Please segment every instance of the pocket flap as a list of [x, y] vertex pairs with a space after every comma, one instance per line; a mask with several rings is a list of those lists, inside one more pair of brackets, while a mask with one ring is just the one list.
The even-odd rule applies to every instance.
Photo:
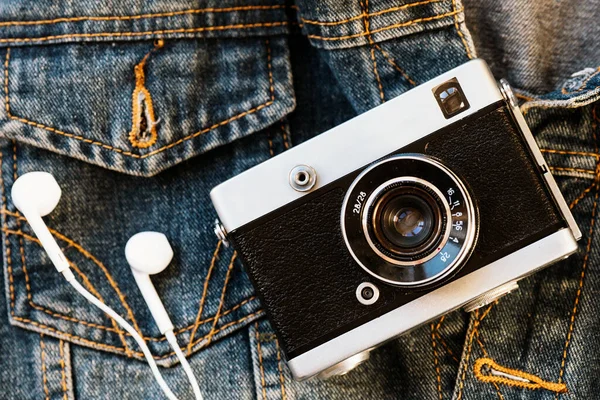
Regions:
[[[121, 17], [53, 17], [35, 21], [7, 21], [0, 35], [0, 42], [5, 48], [0, 54], [3, 58], [5, 103], [0, 124], [0, 135], [131, 175], [151, 176], [181, 161], [265, 128], [288, 114], [295, 106], [286, 38], [264, 27], [235, 31], [236, 39], [220, 37], [231, 34], [220, 25], [234, 23], [233, 18], [245, 18], [261, 25], [264, 13], [285, 13], [281, 5], [271, 5], [195, 10]], [[213, 39], [169, 39], [178, 36], [161, 26], [159, 33], [144, 36], [158, 39], [114, 42], [115, 36], [97, 36], [94, 30], [97, 24], [113, 24], [121, 34], [137, 29], [143, 22], [169, 24], [185, 31], [187, 24], [204, 24], [212, 30], [198, 31], [193, 35], [210, 34]], [[12, 29], [49, 34], [46, 30], [60, 27], [70, 36], [60, 40], [69, 42], [47, 46], [29, 46], [39, 42], [45, 44], [54, 40], [9, 41]]]

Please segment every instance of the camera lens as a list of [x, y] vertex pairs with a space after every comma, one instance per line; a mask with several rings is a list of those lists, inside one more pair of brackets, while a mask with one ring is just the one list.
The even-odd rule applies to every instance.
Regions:
[[431, 248], [435, 246], [442, 236], [444, 221], [440, 206], [434, 197], [424, 188], [414, 185], [402, 185], [385, 189], [380, 196], [374, 203], [371, 220], [371, 224], [378, 246], [387, 253], [392, 253], [393, 256], [411, 260], [425, 256]]
[[[358, 265], [371, 275], [385, 282], [396, 285], [410, 287], [424, 286], [441, 280], [461, 268], [472, 252], [477, 238], [478, 224], [477, 210], [466, 187], [455, 173], [439, 161], [426, 155], [412, 154], [398, 154], [376, 161], [356, 176], [346, 193], [341, 211], [341, 228], [347, 248]], [[364, 300], [370, 293], [362, 293], [363, 286], [359, 286], [355, 294], [360, 302], [371, 301], [379, 296], [376, 290], [372, 300]]]

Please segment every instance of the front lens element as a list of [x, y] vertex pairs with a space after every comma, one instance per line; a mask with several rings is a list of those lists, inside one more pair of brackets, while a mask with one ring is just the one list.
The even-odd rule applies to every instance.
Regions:
[[427, 190], [412, 182], [407, 182], [401, 185], [396, 184], [382, 190], [378, 197], [373, 203], [370, 225], [373, 232], [376, 245], [381, 251], [401, 260], [413, 260], [427, 255], [430, 249], [440, 241], [445, 223], [444, 215], [441, 209], [441, 199], [437, 199]]

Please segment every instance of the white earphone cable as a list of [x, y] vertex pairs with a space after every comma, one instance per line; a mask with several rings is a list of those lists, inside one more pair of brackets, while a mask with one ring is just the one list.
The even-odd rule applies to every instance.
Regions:
[[171, 330], [164, 333], [167, 340], [175, 352], [192, 386], [193, 390], [196, 400], [203, 400], [203, 399], [198, 383], [194, 374], [184, 354], [179, 346], [175, 335], [172, 330]]
[[[132, 326], [113, 310], [94, 296], [78, 282], [70, 269], [67, 269], [62, 272], [68, 282], [82, 295], [89, 301], [114, 319], [133, 337], [140, 347], [147, 361], [158, 384], [169, 400], [179, 400], [170, 389], [164, 380], [147, 345], [144, 340]], [[196, 393], [196, 388], [193, 389]]]

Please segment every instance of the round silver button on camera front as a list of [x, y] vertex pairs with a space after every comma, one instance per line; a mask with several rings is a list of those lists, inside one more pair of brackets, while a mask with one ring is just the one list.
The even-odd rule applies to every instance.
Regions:
[[346, 374], [368, 360], [370, 358], [370, 354], [371, 348], [355, 355], [345, 360], [326, 369], [319, 373], [317, 377], [322, 380], [328, 379], [334, 376], [340, 376]]
[[379, 298], [379, 289], [373, 284], [369, 282], [363, 282], [357, 287], [356, 292], [356, 296], [359, 302], [364, 305], [371, 305], [375, 303]]
[[309, 166], [305, 165], [298, 165], [291, 170], [289, 174], [289, 182], [291, 187], [295, 190], [301, 192], [309, 191], [315, 186], [317, 179], [317, 175], [315, 169]]

